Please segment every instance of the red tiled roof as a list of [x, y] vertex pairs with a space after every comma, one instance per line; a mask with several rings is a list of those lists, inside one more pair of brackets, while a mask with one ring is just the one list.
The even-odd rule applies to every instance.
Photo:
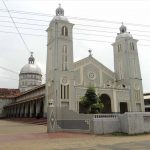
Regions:
[[13, 98], [19, 95], [20, 95], [20, 93], [19, 89], [12, 89], [0, 88], [0, 98]]

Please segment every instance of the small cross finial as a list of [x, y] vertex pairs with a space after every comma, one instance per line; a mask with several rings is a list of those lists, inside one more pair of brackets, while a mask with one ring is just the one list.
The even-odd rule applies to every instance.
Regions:
[[123, 21], [122, 24], [123, 25], [124, 25]]
[[90, 48], [88, 51], [89, 52], [89, 56], [92, 56], [92, 53], [91, 55], [92, 51]]
[[59, 2], [59, 8], [61, 8], [61, 4]]
[[31, 57], [33, 54], [33, 52], [31, 52]]

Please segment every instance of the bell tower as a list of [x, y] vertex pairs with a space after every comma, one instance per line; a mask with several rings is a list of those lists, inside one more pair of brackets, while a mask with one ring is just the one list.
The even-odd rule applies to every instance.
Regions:
[[143, 90], [141, 74], [139, 60], [137, 46], [137, 41], [139, 40], [134, 39], [130, 33], [128, 31], [127, 33], [127, 28], [122, 23], [122, 25], [120, 28], [120, 33], [118, 33], [115, 43], [113, 43], [114, 55], [114, 67], [116, 78], [116, 84], [118, 85], [122, 85], [123, 87], [127, 87], [129, 90], [129, 100], [127, 103], [128, 107], [128, 111], [134, 112], [139, 111], [144, 111], [144, 106], [143, 101], [144, 103], [143, 96]]
[[74, 94], [73, 79], [73, 39], [72, 34], [73, 24], [69, 22], [67, 18], [64, 15], [64, 9], [62, 9], [60, 4], [59, 6], [56, 10], [56, 15], [51, 21], [47, 30], [48, 37], [47, 42], [47, 56], [46, 77], [46, 91], [45, 110], [45, 114], [47, 111], [48, 101], [52, 99], [53, 101], [54, 99], [54, 105], [57, 107], [67, 107], [68, 109], [75, 110]]

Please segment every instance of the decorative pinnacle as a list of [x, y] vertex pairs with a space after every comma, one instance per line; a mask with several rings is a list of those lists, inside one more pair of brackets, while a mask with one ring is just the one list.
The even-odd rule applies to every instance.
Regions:
[[89, 56], [92, 56], [92, 50], [90, 49], [87, 51], [89, 52]]
[[33, 56], [33, 52], [29, 52], [31, 53], [31, 55], [28, 60], [29, 62], [29, 64], [34, 64], [35, 58]]
[[120, 34], [127, 32], [127, 29], [123, 22], [122, 23], [122, 24], [120, 28]]
[[59, 2], [59, 6], [56, 10], [56, 16], [64, 16], [64, 10], [65, 9], [61, 8], [61, 4]]

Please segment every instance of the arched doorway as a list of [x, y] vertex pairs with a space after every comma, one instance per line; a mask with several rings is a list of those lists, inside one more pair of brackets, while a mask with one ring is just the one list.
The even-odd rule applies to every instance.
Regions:
[[110, 97], [106, 94], [102, 94], [101, 96], [100, 94], [100, 98], [104, 106], [102, 113], [111, 113], [112, 112], [111, 109], [111, 101]]

